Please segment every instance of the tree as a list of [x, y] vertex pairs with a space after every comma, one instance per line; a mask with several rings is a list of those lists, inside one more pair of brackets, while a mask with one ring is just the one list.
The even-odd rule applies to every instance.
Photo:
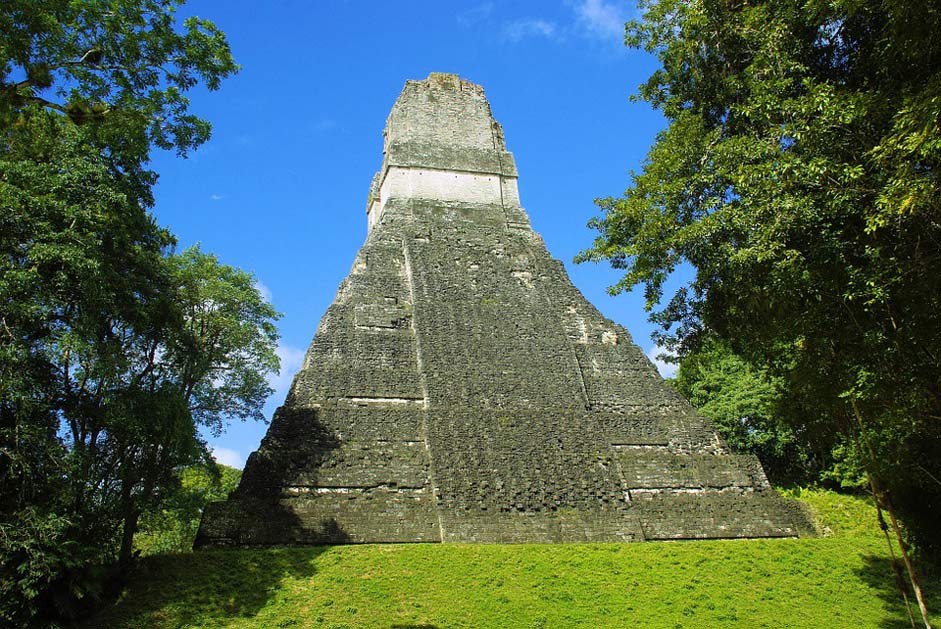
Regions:
[[[99, 463], [106, 472], [98, 479], [100, 487], [114, 487], [120, 506], [123, 532], [119, 560], [129, 563], [139, 517], [145, 510], [154, 508], [174, 485], [176, 470], [183, 466], [210, 462], [209, 454], [197, 431], [200, 425], [219, 435], [228, 418], [264, 420], [261, 408], [272, 391], [265, 377], [280, 368], [276, 352], [278, 333], [273, 323], [280, 315], [262, 298], [252, 275], [219, 263], [216, 258], [193, 248], [167, 258], [170, 283], [166, 301], [156, 307], [165, 325], [158, 330], [119, 332], [127, 342], [119, 350], [120, 370], [108, 365], [107, 377], [113, 379], [114, 394], [107, 409], [86, 415], [72, 434], [72, 447], [80, 443], [82, 451], [99, 453]], [[81, 370], [81, 379], [97, 365]]]
[[[941, 159], [941, 44], [936, 36], [941, 14], [935, 2], [796, 1], [742, 2], [655, 0], [643, 4], [643, 19], [627, 24], [627, 44], [655, 54], [662, 65], [640, 89], [640, 96], [662, 110], [668, 122], [623, 198], [598, 201], [604, 214], [590, 223], [600, 234], [579, 260], [606, 260], [626, 272], [613, 293], [642, 283], [653, 319], [663, 325], [665, 341], [684, 355], [708, 335], [719, 335], [737, 353], [781, 376], [786, 396], [830, 421], [862, 455], [879, 506], [902, 514], [924, 550], [937, 552], [941, 522], [941, 364], [941, 193], [938, 170]], [[660, 307], [665, 281], [683, 261], [692, 265], [696, 275]]]
[[[5, 574], [4, 583], [23, 583], [28, 597], [6, 597], [12, 608], [0, 609], [8, 621], [20, 621], [56, 600], [70, 600], [69, 593], [87, 596], [96, 579], [76, 584], [82, 564], [108, 563], [117, 555], [125, 567], [132, 557], [133, 539], [141, 513], [156, 507], [175, 486], [178, 467], [210, 462], [197, 428], [219, 432], [228, 418], [262, 419], [261, 408], [270, 391], [265, 375], [277, 370], [275, 310], [263, 300], [251, 275], [228, 266], [194, 248], [177, 255], [170, 252], [171, 237], [117, 184], [105, 160], [96, 158], [74, 125], [55, 113], [39, 112], [27, 116], [8, 133], [7, 151], [0, 151], [0, 200], [5, 210], [0, 217], [0, 358], [0, 441], [4, 456], [0, 464], [0, 543], [4, 569], [24, 572], [22, 580]], [[36, 556], [48, 558], [49, 564], [36, 565]]]
[[87, 471], [77, 466], [80, 452], [68, 449], [62, 438], [70, 423], [99, 404], [107, 392], [74, 385], [77, 365], [99, 352], [102, 366], [109, 361], [110, 329], [115, 324], [145, 327], [139, 304], [148, 303], [159, 292], [161, 259], [170, 235], [156, 228], [144, 210], [119, 190], [104, 160], [96, 158], [73, 125], [54, 113], [31, 111], [6, 130], [0, 150], [0, 308], [0, 420], [0, 522], [3, 526], [3, 584], [20, 591], [5, 590], [0, 615], [7, 623], [36, 623], [36, 614], [73, 606], [71, 601], [89, 598], [98, 575], [82, 575], [80, 566], [106, 562], [114, 529], [101, 500], [85, 500]]
[[[708, 339], [695, 350], [688, 353], [681, 359], [674, 385], [702, 414], [712, 420], [717, 430], [734, 451], [757, 456], [769, 478], [774, 484], [815, 482], [831, 467], [829, 451], [833, 446], [829, 440], [819, 442], [820, 430], [815, 430], [811, 439], [808, 429], [783, 421], [788, 409], [784, 408], [780, 380], [768, 374], [767, 370], [750, 364], [729, 349], [728, 345], [717, 339]], [[807, 414], [792, 408], [807, 425]]]
[[185, 91], [201, 84], [211, 90], [236, 69], [224, 35], [209, 21], [191, 18], [179, 23], [174, 14], [181, 0], [12, 0], [0, 6], [0, 566], [0, 623], [33, 624], [75, 616], [97, 600], [102, 582], [100, 571], [120, 555], [127, 566], [140, 513], [156, 505], [174, 485], [175, 468], [209, 460], [197, 427], [219, 431], [228, 417], [258, 418], [268, 389], [264, 375], [277, 367], [273, 308], [262, 300], [251, 277], [196, 250], [173, 255], [174, 238], [148, 214], [156, 174], [146, 170], [151, 148], [175, 149], [182, 156], [209, 138], [210, 124], [189, 113]]
[[179, 484], [173, 488], [159, 507], [145, 512], [141, 520], [140, 532], [134, 545], [146, 555], [162, 553], [180, 553], [191, 552], [203, 510], [208, 503], [225, 499], [236, 488], [241, 477], [241, 470], [219, 464], [213, 464], [207, 468], [202, 466], [183, 468], [174, 475]]
[[145, 168], [152, 146], [176, 150], [181, 156], [208, 140], [211, 131], [209, 123], [189, 113], [186, 92], [199, 84], [211, 90], [219, 89], [221, 80], [238, 70], [224, 35], [211, 21], [190, 16], [179, 25], [174, 12], [185, 0], [5, 0], [0, 12], [0, 125], [6, 127], [34, 107], [60, 112], [82, 128], [91, 144], [107, 158], [109, 166], [124, 175], [146, 202], [150, 199], [150, 186], [156, 179]]

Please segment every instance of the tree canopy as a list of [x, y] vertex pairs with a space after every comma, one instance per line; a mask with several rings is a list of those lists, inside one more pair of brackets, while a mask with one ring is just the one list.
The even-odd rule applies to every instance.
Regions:
[[209, 502], [224, 500], [235, 490], [241, 477], [241, 470], [220, 464], [206, 466], [185, 467], [174, 472], [178, 483], [169, 490], [165, 500], [142, 514], [140, 532], [135, 540], [135, 546], [145, 555], [164, 553], [182, 553], [191, 551], [197, 533], [203, 509]]
[[223, 79], [238, 70], [224, 35], [211, 21], [190, 16], [180, 23], [175, 13], [185, 0], [5, 0], [0, 16], [0, 124], [6, 128], [33, 106], [60, 112], [82, 128], [88, 139], [108, 160], [108, 164], [140, 185], [138, 189], [149, 200], [149, 183], [153, 183], [153, 174], [145, 170], [151, 148], [172, 149], [183, 155], [208, 140], [211, 128], [208, 122], [190, 113], [186, 92], [200, 85], [210, 90], [218, 89]]
[[[653, 319], [662, 325], [661, 339], [684, 355], [714, 334], [751, 362], [769, 366], [790, 400], [828, 419], [867, 468], [879, 498], [900, 508], [926, 550], [938, 547], [941, 524], [941, 217], [941, 39], [941, 8], [935, 2], [891, 0], [884, 2], [782, 0], [751, 2], [653, 0], [642, 3], [643, 18], [626, 24], [626, 43], [656, 55], [661, 66], [640, 88], [639, 96], [661, 110], [668, 121], [623, 197], [599, 200], [602, 215], [590, 222], [599, 235], [578, 260], [608, 261], [625, 274], [612, 293], [642, 284]], [[683, 263], [691, 266], [694, 276], [672, 295], [664, 295], [665, 282]]]
[[[821, 439], [821, 431], [805, 409], [788, 409], [779, 378], [769, 374], [765, 368], [751, 364], [735, 353], [721, 340], [710, 338], [682, 358], [673, 384], [700, 412], [711, 420], [730, 448], [736, 452], [755, 454], [759, 459], [772, 484], [808, 484], [820, 480], [822, 474], [833, 475], [830, 449], [834, 447], [834, 435]], [[801, 418], [803, 425], [785, 420], [796, 414]]]
[[174, 16], [180, 0], [11, 0], [0, 7], [0, 624], [40, 625], [74, 617], [93, 607], [133, 559], [133, 540], [142, 514], [152, 513], [180, 487], [179, 468], [212, 463], [200, 429], [218, 433], [231, 418], [262, 419], [261, 408], [271, 390], [265, 377], [278, 369], [276, 311], [261, 296], [252, 275], [229, 266], [195, 247], [177, 254], [173, 236], [148, 213], [156, 174], [146, 170], [151, 148], [174, 149], [183, 156], [209, 138], [210, 124], [190, 113], [184, 92], [199, 85], [211, 90], [236, 69], [224, 35], [210, 21]]
[[[139, 517], [157, 506], [178, 482], [176, 468], [210, 462], [199, 428], [219, 433], [230, 418], [262, 419], [261, 408], [271, 391], [265, 376], [278, 369], [276, 320], [280, 315], [261, 296], [252, 275], [228, 266], [195, 248], [174, 254], [170, 234], [157, 226], [70, 120], [53, 112], [33, 112], [9, 130], [0, 155], [0, 294], [0, 440], [4, 455], [0, 463], [0, 548], [5, 569], [17, 568], [28, 556], [66, 557], [76, 565], [38, 568], [26, 599], [5, 592], [8, 603], [20, 602], [18, 609], [0, 607], [3, 618], [20, 621], [44, 610], [50, 594], [69, 600], [57, 587], [75, 591], [74, 584], [56, 584], [71, 571], [119, 557], [129, 563]], [[11, 588], [24, 579], [3, 579]]]

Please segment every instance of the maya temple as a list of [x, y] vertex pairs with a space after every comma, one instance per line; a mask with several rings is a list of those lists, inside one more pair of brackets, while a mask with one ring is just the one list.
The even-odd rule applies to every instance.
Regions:
[[561, 262], [552, 258], [519, 203], [516, 165], [481, 87], [451, 74], [432, 73], [427, 80], [407, 81], [385, 124], [383, 161], [368, 193], [366, 240], [321, 322], [284, 405], [277, 412], [259, 449], [249, 457], [239, 487], [226, 502], [212, 503], [205, 511], [195, 546], [203, 547], [386, 542], [559, 542], [801, 536], [814, 532], [806, 513], [774, 492], [755, 456], [731, 454], [711, 424], [666, 384], [625, 328], [603, 317], [571, 283]]

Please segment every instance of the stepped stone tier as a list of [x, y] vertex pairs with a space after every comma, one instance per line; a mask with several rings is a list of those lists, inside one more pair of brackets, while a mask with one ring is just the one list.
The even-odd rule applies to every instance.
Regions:
[[321, 323], [284, 405], [278, 410], [260, 448], [249, 457], [240, 485], [227, 501], [208, 505], [199, 530], [197, 547], [374, 542], [553, 542], [795, 536], [813, 532], [805, 513], [773, 492], [756, 457], [731, 454], [712, 426], [666, 384], [624, 328], [603, 317], [571, 283], [561, 262], [552, 258], [519, 203], [516, 165], [481, 87], [452, 74], [431, 74], [427, 80], [407, 82], [386, 123], [383, 166], [372, 182], [367, 207], [368, 237]]

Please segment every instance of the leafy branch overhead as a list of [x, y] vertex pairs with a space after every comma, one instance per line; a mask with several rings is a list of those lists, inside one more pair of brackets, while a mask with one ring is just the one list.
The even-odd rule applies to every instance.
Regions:
[[218, 89], [222, 80], [238, 70], [223, 32], [210, 21], [190, 16], [180, 24], [175, 12], [183, 0], [112, 0], [108, 2], [56, 0], [6, 0], [0, 15], [0, 30], [4, 31], [0, 62], [0, 123], [9, 124], [25, 107], [36, 105], [66, 114], [75, 124], [96, 123], [90, 133], [120, 169], [135, 173], [147, 160], [151, 146], [175, 150], [182, 155], [209, 139], [210, 124], [188, 112], [189, 100], [184, 93], [200, 85], [210, 90]]

